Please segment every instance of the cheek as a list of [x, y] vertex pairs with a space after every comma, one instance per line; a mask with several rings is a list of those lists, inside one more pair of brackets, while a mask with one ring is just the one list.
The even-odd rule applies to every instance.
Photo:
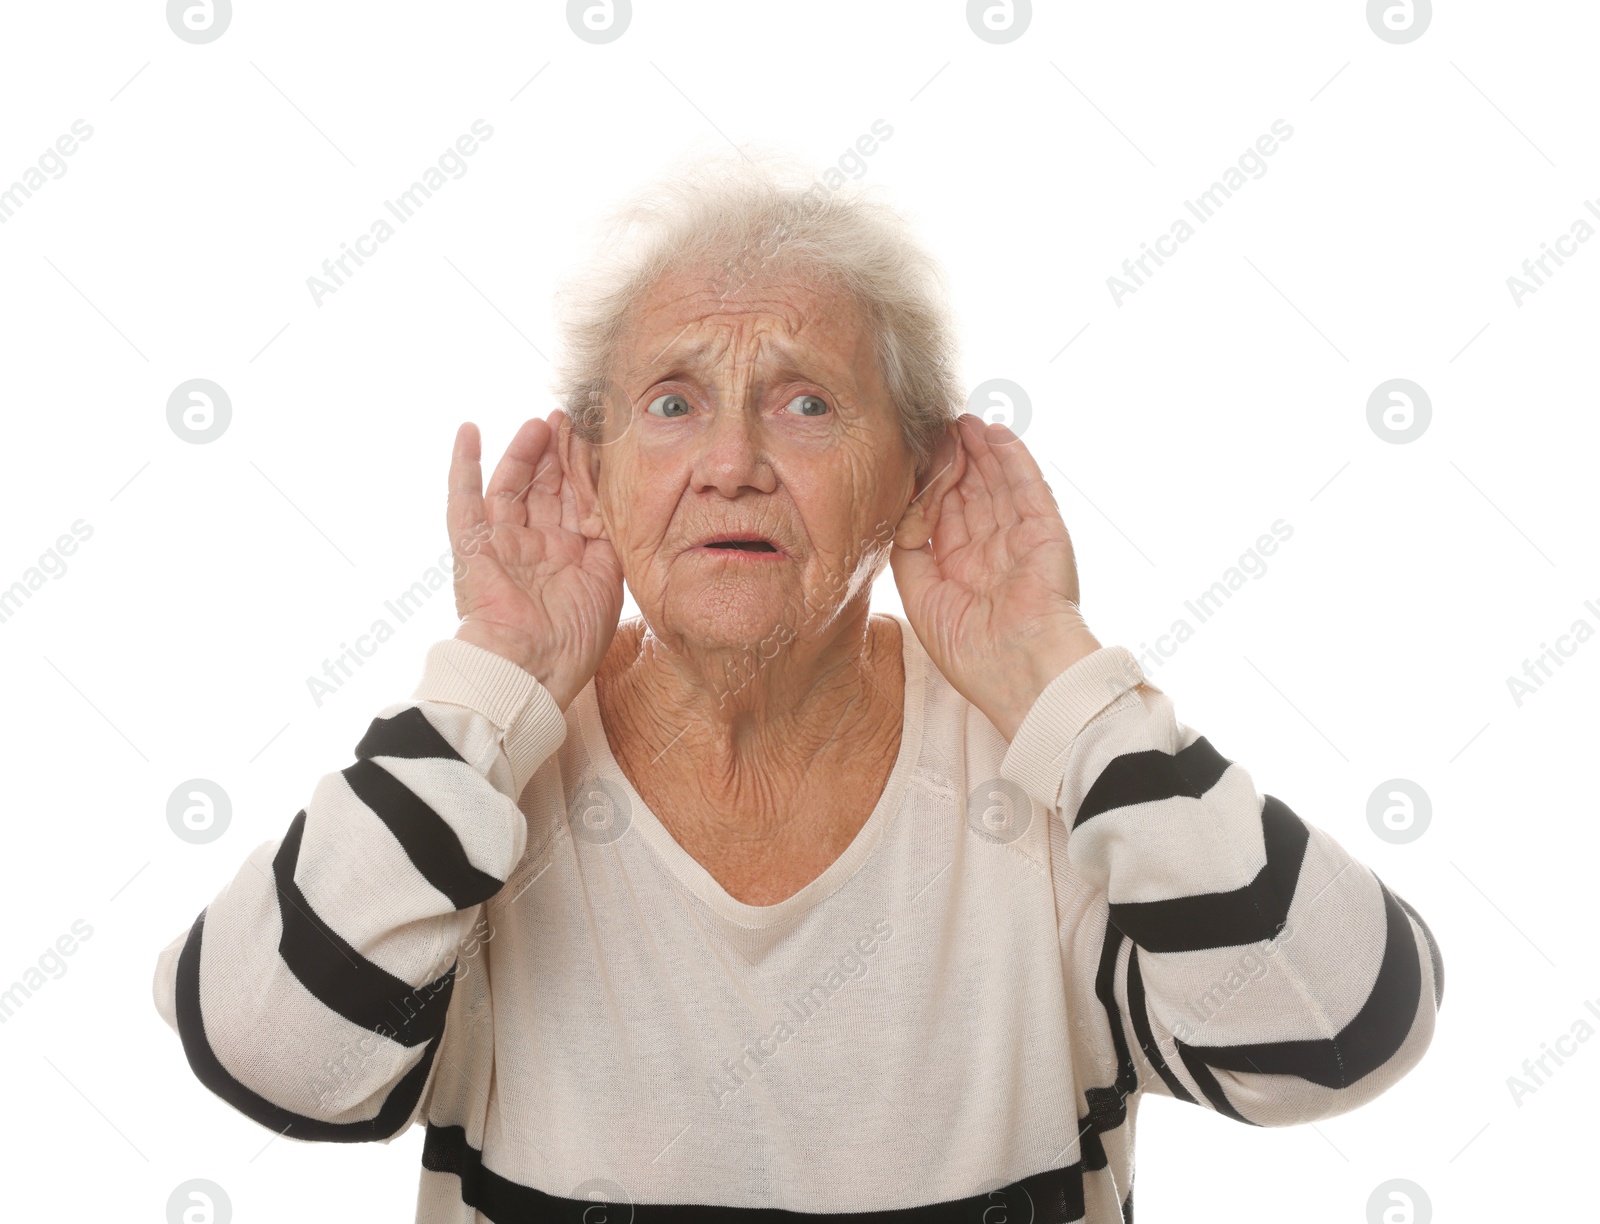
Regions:
[[669, 470], [634, 453], [626, 453], [607, 460], [607, 466], [602, 472], [600, 499], [613, 544], [622, 559], [650, 559], [668, 532], [679, 503], [683, 482], [675, 479]]
[[829, 569], [851, 569], [860, 564], [866, 551], [893, 533], [876, 529], [881, 521], [893, 513], [889, 504], [894, 498], [893, 473], [885, 470], [880, 457], [845, 452], [836, 456], [831, 463], [807, 473], [807, 479], [791, 481], [790, 488], [803, 517], [813, 550], [825, 561]]
[[852, 463], [839, 492], [856, 528], [863, 534], [871, 533], [886, 519], [898, 520], [910, 478], [900, 462], [876, 454], [863, 457]]

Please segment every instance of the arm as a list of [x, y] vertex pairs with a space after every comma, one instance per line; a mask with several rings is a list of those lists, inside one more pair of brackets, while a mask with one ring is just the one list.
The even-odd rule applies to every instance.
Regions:
[[[1130, 651], [1101, 647], [1081, 618], [1075, 558], [1067, 530], [1041, 470], [1013, 430], [964, 414], [947, 432], [928, 467], [932, 474], [897, 524], [891, 561], [908, 618], [940, 671], [1011, 742], [1000, 772], [1060, 819], [1051, 823], [1052, 863], [1060, 896], [1088, 901], [1089, 911], [1063, 917], [1063, 954], [1084, 977], [1108, 1020], [1118, 1067], [1115, 1086], [1086, 1089], [1101, 1131], [1118, 1124], [1125, 1099], [1140, 1087], [1128, 1041], [1155, 1072], [1146, 1085], [1247, 1123], [1287, 1125], [1350, 1110], [1381, 1093], [1419, 1060], [1430, 1041], [1443, 987], [1443, 962], [1426, 924], [1367, 868], [1274, 797], [1258, 795], [1247, 772], [1177, 720], [1167, 696], [1143, 678]], [[1244, 994], [1233, 988], [1260, 965], [1259, 948], [1272, 962]], [[1080, 997], [1077, 1021], [1090, 1023]], [[1054, 850], [1063, 835], [1064, 864]]]
[[154, 985], [157, 1008], [180, 1037], [190, 1066], [202, 1083], [247, 1116], [293, 1139], [328, 1141], [388, 1141], [407, 1130], [418, 1114], [440, 1042], [456, 970], [456, 950], [467, 937], [485, 901], [501, 888], [524, 852], [527, 827], [516, 800], [538, 767], [565, 740], [566, 720], [551, 693], [519, 665], [467, 641], [436, 642], [413, 702], [387, 707], [355, 748], [355, 763], [322, 779], [283, 837], [253, 852], [232, 881], [159, 956]]
[[573, 439], [558, 409], [548, 419], [524, 421], [484, 489], [477, 426], [459, 427], [451, 459], [447, 506], [459, 627], [455, 639], [434, 644], [413, 702], [384, 709], [355, 749], [356, 763], [324, 777], [282, 838], [259, 848], [189, 929], [160, 954], [154, 985], [157, 1008], [181, 1038], [192, 1069], [211, 1091], [278, 1133], [305, 1140], [388, 1141], [408, 1128], [425, 1106], [455, 979], [456, 951], [524, 853], [527, 829], [517, 801], [534, 773], [566, 737], [564, 709], [593, 676], [614, 635], [622, 603], [622, 571], [598, 516], [578, 517], [565, 454]]
[[1175, 718], [1171, 699], [1144, 679], [1130, 651], [1110, 646], [1083, 657], [1053, 679], [1024, 717], [999, 771], [1064, 822], [1067, 869], [1104, 900], [1107, 927], [1064, 932], [1079, 972], [1103, 975], [1096, 989], [1120, 1028], [1113, 1042], [1141, 1053], [1147, 1072], [1138, 1086], [1118, 1082], [1122, 1096], [1142, 1086], [1253, 1125], [1287, 1126], [1347, 1112], [1378, 1096], [1418, 1063], [1431, 1040], [1443, 991], [1443, 959], [1425, 921], [1370, 870], [1274, 796], [1258, 794], [1247, 772]]

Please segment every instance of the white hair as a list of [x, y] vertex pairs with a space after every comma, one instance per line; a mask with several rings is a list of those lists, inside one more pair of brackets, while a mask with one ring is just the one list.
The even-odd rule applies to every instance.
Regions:
[[600, 442], [612, 384], [608, 375], [637, 301], [664, 276], [687, 268], [708, 268], [733, 291], [765, 275], [800, 270], [818, 284], [842, 290], [855, 301], [872, 335], [883, 378], [900, 418], [901, 432], [919, 471], [924, 471], [946, 424], [963, 410], [965, 397], [957, 372], [957, 347], [942, 271], [918, 243], [906, 218], [886, 203], [859, 192], [830, 189], [789, 158], [745, 150], [734, 156], [693, 155], [658, 180], [632, 193], [599, 225], [595, 253], [565, 278], [556, 299], [564, 349], [557, 370], [555, 393], [579, 438]]

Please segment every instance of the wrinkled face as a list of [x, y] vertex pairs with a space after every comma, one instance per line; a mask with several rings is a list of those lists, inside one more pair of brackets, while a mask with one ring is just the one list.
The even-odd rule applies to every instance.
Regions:
[[[821, 630], [847, 600], [862, 594], [886, 558], [895, 525], [914, 493], [916, 474], [865, 323], [849, 296], [797, 274], [776, 272], [730, 293], [726, 281], [706, 271], [671, 272], [636, 303], [627, 339], [612, 366], [613, 393], [602, 444], [579, 452], [598, 457], [598, 510], [644, 618], [669, 646], [729, 647], [754, 643], [781, 624], [803, 637]], [[753, 539], [745, 548], [713, 545], [724, 535]]]

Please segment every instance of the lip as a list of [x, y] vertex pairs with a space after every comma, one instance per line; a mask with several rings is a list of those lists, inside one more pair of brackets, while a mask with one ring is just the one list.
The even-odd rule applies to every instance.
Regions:
[[[787, 554], [778, 542], [758, 533], [740, 532], [730, 532], [713, 535], [687, 550], [692, 553], [760, 562], [769, 562], [789, 559]], [[736, 542], [757, 541], [770, 545], [773, 552], [714, 546], [726, 542]]]

